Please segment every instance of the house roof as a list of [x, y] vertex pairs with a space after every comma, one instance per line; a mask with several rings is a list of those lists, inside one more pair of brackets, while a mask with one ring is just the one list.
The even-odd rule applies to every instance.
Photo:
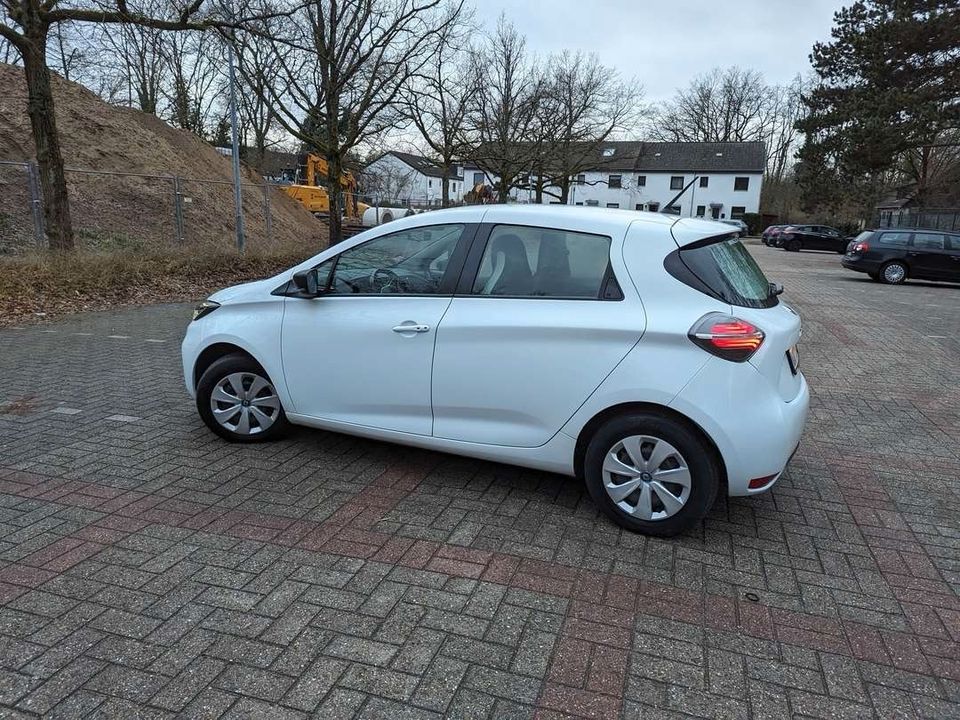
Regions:
[[[423, 156], [397, 151], [389, 151], [383, 155], [392, 155], [423, 175], [433, 177], [442, 178], [444, 174], [443, 170], [435, 161]], [[449, 179], [462, 179], [454, 171], [448, 175]]]
[[601, 144], [597, 149], [593, 165], [599, 170], [614, 170], [657, 173], [676, 172], [740, 172], [763, 173], [766, 163], [765, 147], [763, 142], [729, 142], [717, 143], [695, 142], [658, 142], [616, 141]]

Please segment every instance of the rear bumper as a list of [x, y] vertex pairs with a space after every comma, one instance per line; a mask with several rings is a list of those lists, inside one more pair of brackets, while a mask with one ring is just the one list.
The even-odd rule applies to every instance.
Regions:
[[[697, 422], [718, 447], [726, 468], [729, 496], [742, 496], [762, 493], [773, 487], [799, 445], [806, 421], [809, 407], [809, 389], [804, 376], [800, 373], [797, 394], [785, 402], [780, 391], [749, 363], [736, 364], [717, 359], [708, 363], [671, 403], [671, 407]], [[776, 476], [763, 486], [755, 489], [749, 487], [750, 480]]]
[[850, 258], [849, 256], [845, 256], [841, 259], [841, 263], [844, 268], [855, 271], [867, 273], [879, 271], [880, 263], [859, 258]]

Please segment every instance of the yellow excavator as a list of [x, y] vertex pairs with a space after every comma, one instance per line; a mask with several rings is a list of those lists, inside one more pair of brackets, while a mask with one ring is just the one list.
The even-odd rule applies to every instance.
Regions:
[[[303, 184], [296, 183], [291, 185], [283, 186], [281, 190], [300, 203], [310, 212], [319, 217], [329, 216], [330, 206], [328, 189], [317, 183], [326, 180], [328, 172], [328, 164], [325, 158], [312, 153], [307, 153], [305, 162], [298, 171], [298, 180], [303, 180]], [[356, 180], [350, 172], [344, 171], [339, 178], [344, 190], [344, 214], [348, 219], [361, 220], [364, 211], [370, 206], [356, 200], [357, 186]]]

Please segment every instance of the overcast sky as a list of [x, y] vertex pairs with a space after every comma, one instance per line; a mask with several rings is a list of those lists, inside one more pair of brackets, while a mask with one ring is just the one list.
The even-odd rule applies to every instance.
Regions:
[[676, 0], [656, 3], [633, 0], [474, 0], [478, 21], [488, 28], [494, 28], [501, 11], [527, 38], [529, 50], [546, 54], [567, 49], [597, 53], [604, 64], [616, 67], [624, 77], [637, 77], [645, 87], [647, 101], [668, 99], [676, 88], [687, 84], [693, 77], [718, 66], [736, 65], [761, 71], [770, 83], [784, 83], [809, 69], [808, 56], [815, 41], [828, 39], [834, 11], [851, 1], [846, 0]]

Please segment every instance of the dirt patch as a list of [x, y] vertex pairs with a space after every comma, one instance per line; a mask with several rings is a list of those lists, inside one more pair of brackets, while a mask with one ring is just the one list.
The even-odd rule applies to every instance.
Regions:
[[0, 327], [40, 323], [73, 313], [129, 305], [198, 300], [223, 287], [272, 276], [323, 249], [319, 243], [311, 247], [290, 246], [273, 248], [270, 252], [238, 254], [230, 250], [208, 249], [203, 251], [152, 253], [121, 251], [106, 254], [80, 251], [65, 255], [35, 254], [0, 258]]
[[[73, 217], [79, 245], [92, 249], [148, 250], [173, 246], [177, 241], [174, 176], [180, 177], [183, 214], [182, 231], [184, 246], [231, 247], [235, 237], [231, 162], [194, 134], [171, 127], [155, 116], [105, 103], [86, 88], [53, 75], [56, 114], [64, 157], [68, 168], [157, 176], [147, 177], [89, 174], [68, 170], [68, 183]], [[245, 167], [246, 181], [255, 184], [244, 188], [244, 215], [249, 247], [265, 249], [299, 243], [312, 247], [327, 240], [327, 228], [287, 196], [271, 188], [264, 196], [261, 178]], [[0, 63], [0, 161], [26, 162], [35, 156], [26, 107], [26, 89], [21, 68]], [[19, 166], [0, 165], [0, 254], [22, 252], [35, 247], [26, 172]], [[265, 205], [270, 205], [270, 225], [266, 220]]]

